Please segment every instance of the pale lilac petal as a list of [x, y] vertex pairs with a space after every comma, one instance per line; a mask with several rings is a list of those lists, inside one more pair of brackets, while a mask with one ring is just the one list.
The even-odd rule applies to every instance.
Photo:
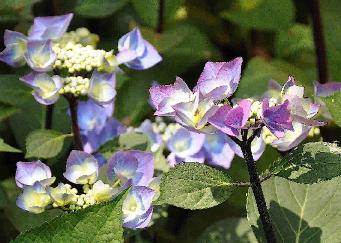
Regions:
[[341, 90], [341, 82], [330, 82], [323, 84], [320, 83], [316, 81], [314, 83], [314, 87], [315, 95], [321, 97], [326, 97], [331, 95]]
[[100, 73], [96, 71], [94, 71], [91, 77], [90, 82], [88, 93], [88, 96], [98, 103], [102, 105], [112, 103], [116, 95], [116, 91], [115, 89], [116, 83], [116, 79], [115, 74], [111, 73]]
[[4, 36], [4, 43], [6, 47], [0, 54], [0, 61], [4, 62], [9, 65], [13, 67], [21, 66], [25, 64], [25, 60], [24, 55], [26, 51], [27, 40], [26, 36], [18, 32], [7, 30], [6, 29]]
[[148, 136], [148, 137], [151, 142], [151, 150], [152, 152], [156, 152], [161, 146], [163, 142], [160, 134], [155, 132], [151, 121], [147, 119], [143, 122], [142, 123], [138, 129], [137, 127], [137, 131], [141, 132]]
[[[253, 157], [254, 160], [257, 161], [265, 151], [266, 145], [262, 137], [261, 136], [257, 136], [253, 141], [251, 144], [251, 149]], [[231, 140], [229, 141], [230, 145], [233, 150], [239, 157], [244, 158], [242, 151], [239, 145], [238, 145], [234, 142]]]
[[53, 51], [52, 48], [52, 44], [51, 40], [48, 40], [44, 41], [29, 41], [27, 45], [27, 51], [25, 54], [25, 59], [27, 63], [34, 71], [41, 72], [46, 72], [51, 70], [54, 63], [56, 59], [56, 55]]
[[70, 23], [73, 17], [72, 13], [68, 14], [59, 16], [37, 17], [34, 19], [34, 23], [30, 30], [29, 37], [30, 40], [56, 40], [62, 37], [67, 30]]
[[[40, 161], [38, 160], [39, 161], [29, 162], [17, 162], [17, 165], [16, 163], [17, 168], [15, 178], [17, 186], [21, 188], [25, 186], [29, 186], [34, 184], [36, 182], [44, 182], [42, 181], [48, 182], [48, 180], [46, 180], [51, 178], [51, 171], [49, 167]], [[52, 182], [50, 183], [52, 184], [54, 180]]]

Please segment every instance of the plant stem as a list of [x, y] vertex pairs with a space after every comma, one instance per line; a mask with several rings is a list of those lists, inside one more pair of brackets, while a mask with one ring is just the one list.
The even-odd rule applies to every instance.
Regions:
[[269, 212], [268, 212], [260, 180], [256, 169], [256, 165], [252, 155], [251, 146], [252, 141], [247, 138], [248, 132], [247, 130], [242, 130], [242, 141], [240, 142], [240, 146], [243, 153], [244, 158], [246, 162], [250, 179], [251, 186], [256, 202], [259, 214], [260, 214], [260, 219], [262, 223], [265, 235], [267, 242], [271, 243], [275, 243], [276, 240]]
[[51, 129], [52, 127], [53, 116], [54, 108], [54, 104], [46, 106], [45, 124], [45, 129]]
[[316, 52], [316, 58], [318, 70], [319, 82], [323, 84], [328, 82], [328, 70], [327, 63], [326, 50], [325, 41], [323, 33], [323, 26], [320, 13], [320, 7], [319, 0], [312, 0], [307, 4], [310, 6], [311, 16], [312, 14], [313, 30], [314, 40]]
[[157, 33], [162, 33], [164, 28], [164, 20], [165, 4], [165, 0], [159, 0], [159, 11], [158, 20], [157, 29]]
[[77, 150], [83, 150], [83, 144], [81, 138], [80, 132], [78, 124], [78, 118], [77, 113], [78, 103], [77, 99], [73, 96], [72, 95], [68, 96], [66, 95], [65, 97], [69, 103], [71, 120], [72, 130], [73, 133], [74, 147]]

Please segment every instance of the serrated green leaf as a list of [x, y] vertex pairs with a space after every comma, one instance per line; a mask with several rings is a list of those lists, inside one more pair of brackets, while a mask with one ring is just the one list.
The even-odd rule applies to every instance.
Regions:
[[295, 15], [295, 9], [292, 0], [246, 0], [239, 0], [233, 9], [224, 11], [221, 16], [243, 27], [259, 29], [260, 30], [272, 30], [279, 31], [277, 30], [288, 28], [293, 23]]
[[168, 204], [187, 209], [201, 209], [213, 207], [227, 200], [231, 194], [235, 187], [229, 175], [224, 172], [203, 164], [197, 163], [184, 163], [176, 166], [163, 176], [162, 178], [160, 187], [161, 193], [160, 197], [156, 203], [159, 204]]
[[[311, 185], [297, 183], [278, 177], [274, 177], [262, 183], [262, 187], [275, 231], [277, 242], [284, 242], [282, 243], [295, 242], [299, 243], [308, 242], [315, 242], [328, 243], [341, 241], [341, 206], [340, 202], [341, 198], [341, 193], [340, 186], [341, 178], [340, 177], [327, 181]], [[265, 242], [257, 208], [251, 188], [249, 189], [247, 206], [248, 220], [252, 227], [255, 234], [260, 242]]]
[[334, 144], [322, 142], [315, 142], [313, 143], [308, 143], [300, 145], [287, 155], [280, 161], [275, 162], [272, 169], [269, 169], [278, 176], [300, 183], [310, 184], [331, 179], [335, 177], [341, 176], [341, 148]]
[[7, 152], [18, 153], [22, 152], [20, 150], [13, 147], [5, 143], [3, 139], [0, 138], [0, 152]]
[[126, 4], [128, 3], [128, 0], [77, 0], [76, 6], [75, 6], [74, 10], [76, 14], [81, 15], [86, 17], [99, 18], [103, 18], [113, 14], [114, 13], [120, 9]]
[[257, 240], [246, 218], [230, 218], [223, 220], [219, 221], [206, 229], [202, 234], [197, 241], [197, 243], [252, 243], [256, 243]]
[[328, 97], [320, 97], [325, 103], [327, 106], [328, 110], [330, 113], [332, 117], [334, 122], [339, 126], [341, 127], [341, 108], [340, 110], [341, 104], [341, 92], [337, 92], [332, 95]]
[[65, 214], [28, 231], [18, 236], [13, 242], [36, 242], [34, 243], [43, 242], [49, 242], [53, 243], [68, 242], [72, 243], [81, 242], [88, 243], [93, 242], [113, 242], [118, 243], [123, 241], [122, 214], [122, 205], [124, 198], [123, 193], [110, 202], [93, 206], [67, 214]]
[[51, 158], [56, 156], [62, 150], [64, 143], [65, 138], [71, 137], [71, 134], [64, 134], [56, 131], [50, 130], [40, 129], [42, 130], [35, 130], [29, 134], [26, 140], [26, 158], [33, 158], [31, 157], [40, 158]]

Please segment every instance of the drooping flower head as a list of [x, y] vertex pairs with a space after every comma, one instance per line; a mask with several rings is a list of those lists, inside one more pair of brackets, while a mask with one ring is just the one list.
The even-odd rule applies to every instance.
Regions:
[[49, 105], [54, 103], [58, 100], [59, 96], [59, 90], [61, 89], [62, 85], [62, 81], [60, 77], [56, 75], [55, 75], [51, 77], [47, 74], [45, 73], [41, 73], [33, 72], [20, 78], [22, 81], [33, 89], [32, 93], [35, 99], [40, 103], [44, 105]]
[[135, 186], [130, 189], [128, 194], [123, 203], [122, 212], [123, 210], [123, 226], [127, 228], [135, 229], [139, 229], [147, 227], [150, 222], [152, 216], [153, 210], [152, 202], [155, 192], [151, 189], [147, 187], [139, 186]]
[[49, 167], [40, 161], [38, 160], [39, 161], [27, 162], [17, 162], [17, 165], [16, 163], [17, 168], [15, 178], [16, 183], [18, 187], [22, 188], [26, 186], [32, 186], [35, 182], [39, 182], [41, 185], [46, 186], [50, 185], [55, 181], [55, 177], [51, 177], [51, 171]]
[[13, 31], [7, 30], [6, 29], [4, 36], [4, 40], [5, 48], [0, 54], [0, 61], [4, 62], [13, 67], [15, 67], [20, 66], [25, 64], [25, 60], [24, 55], [26, 51], [27, 41], [27, 37], [21, 33]]
[[82, 151], [72, 150], [67, 160], [66, 165], [66, 170], [63, 175], [68, 180], [73, 183], [78, 184], [84, 185], [85, 184], [93, 184], [96, 182], [98, 175], [99, 172], [98, 163], [94, 156], [85, 152]]
[[114, 99], [116, 95], [116, 89], [115, 91], [116, 82], [116, 78], [115, 74], [111, 73], [100, 73], [96, 71], [94, 71], [90, 79], [90, 84], [88, 94], [89, 97], [99, 104], [103, 105], [111, 103]]
[[148, 42], [144, 40], [139, 29], [135, 27], [132, 31], [121, 37], [118, 43], [118, 48], [119, 52], [116, 57], [118, 63], [123, 63], [127, 66], [132, 69], [141, 70], [147, 69], [159, 63], [162, 59], [156, 49]]
[[128, 151], [122, 151], [116, 152], [113, 156], [108, 162], [108, 168], [107, 175], [109, 180], [112, 181], [119, 179], [122, 185], [124, 185], [130, 180], [132, 181], [132, 185], [141, 186], [148, 186], [148, 185], [152, 179], [154, 171], [154, 161], [152, 153], [135, 150], [130, 150]]

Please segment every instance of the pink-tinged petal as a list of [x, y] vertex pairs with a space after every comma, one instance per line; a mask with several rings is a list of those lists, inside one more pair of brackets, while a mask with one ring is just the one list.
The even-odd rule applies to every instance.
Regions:
[[293, 76], [289, 76], [288, 79], [284, 85], [283, 84], [282, 90], [282, 94], [285, 94], [290, 87], [295, 86], [296, 86], [296, 82]]
[[51, 176], [51, 171], [49, 167], [40, 161], [38, 160], [39, 161], [29, 162], [17, 162], [16, 166], [17, 166], [16, 174], [15, 177], [16, 183], [18, 187], [22, 188], [25, 186], [30, 186], [34, 184], [36, 182], [40, 182], [45, 185], [49, 185], [53, 183], [55, 178]]
[[242, 60], [241, 56], [228, 62], [208, 62], [206, 63], [203, 71], [200, 76], [197, 84], [193, 91], [199, 91], [205, 97], [210, 97], [214, 99], [222, 99], [231, 96], [236, 90], [238, 86], [240, 79]]
[[314, 91], [316, 96], [322, 97], [326, 97], [331, 95], [341, 90], [341, 82], [330, 82], [323, 84], [318, 83], [320, 82], [315, 81], [314, 84]]
[[33, 26], [31, 28], [28, 39], [32, 40], [56, 40], [62, 37], [67, 30], [68, 27], [73, 17], [72, 13], [68, 14], [59, 16], [37, 17], [34, 20]]
[[291, 115], [293, 121], [301, 123], [307, 126], [322, 126], [326, 125], [326, 122], [316, 120], [305, 118], [301, 116], [295, 115]]
[[56, 55], [53, 51], [52, 48], [52, 44], [51, 40], [47, 40], [45, 41], [29, 41], [27, 45], [27, 51], [24, 56], [27, 63], [34, 71], [41, 72], [46, 72], [51, 70], [54, 63], [56, 59]]
[[232, 108], [230, 106], [226, 105], [223, 106], [218, 109], [218, 110], [208, 121], [210, 124], [224, 133], [229, 135], [232, 136], [238, 136], [239, 134], [239, 130], [228, 126], [228, 125], [225, 124], [225, 118]]
[[116, 83], [116, 77], [114, 73], [100, 73], [96, 71], [94, 71], [91, 77], [90, 82], [88, 93], [88, 96], [91, 98], [99, 104], [103, 105], [107, 104], [112, 103], [116, 95], [117, 94], [115, 89]]

